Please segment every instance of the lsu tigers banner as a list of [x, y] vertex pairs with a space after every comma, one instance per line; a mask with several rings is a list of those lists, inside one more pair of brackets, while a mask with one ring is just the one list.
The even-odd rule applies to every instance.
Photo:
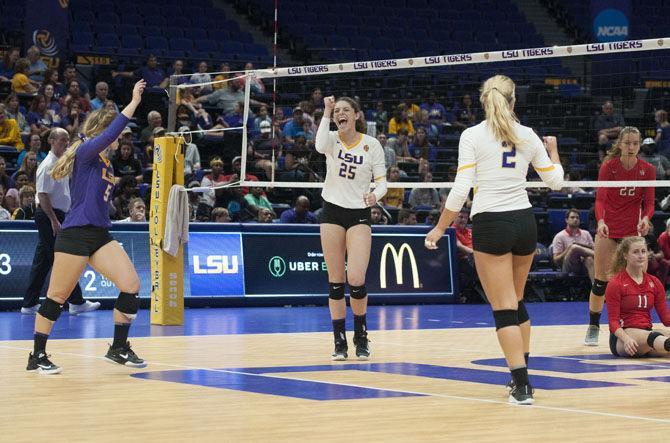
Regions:
[[42, 58], [49, 67], [58, 68], [67, 55], [67, 47], [69, 31], [69, 0], [24, 0], [26, 14], [24, 18], [25, 44], [26, 48], [34, 45], [40, 49]]
[[183, 325], [184, 319], [184, 271], [183, 246], [180, 245], [176, 256], [172, 256], [163, 251], [163, 241], [166, 225], [169, 192], [173, 185], [184, 185], [184, 164], [183, 141], [182, 137], [160, 137], [155, 139], [154, 148], [153, 175], [151, 193], [149, 229], [150, 243], [151, 293], [151, 323], [161, 325]]

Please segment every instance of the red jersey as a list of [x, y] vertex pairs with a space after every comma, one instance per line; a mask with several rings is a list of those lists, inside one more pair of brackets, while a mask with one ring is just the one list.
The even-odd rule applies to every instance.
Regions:
[[[473, 248], [472, 235], [472, 230], [466, 227], [462, 229], [455, 228], [456, 235], [457, 241], [459, 241], [462, 245], [467, 247], [471, 249]], [[458, 250], [458, 258], [462, 258], [467, 255]]]
[[660, 249], [663, 253], [665, 259], [670, 259], [670, 237], [667, 232], [668, 231], [663, 231], [665, 232], [661, 233], [657, 241]]
[[664, 287], [656, 277], [645, 272], [641, 283], [637, 284], [624, 269], [608, 282], [606, 293], [606, 299], [610, 332], [614, 333], [619, 327], [630, 328], [650, 329], [652, 327], [651, 310], [653, 306], [664, 325], [670, 326], [670, 310], [667, 305]]
[[[619, 188], [601, 187], [596, 190], [595, 216], [597, 221], [603, 220], [608, 227], [610, 238], [621, 238], [638, 235], [637, 226], [641, 217], [646, 216], [651, 220], [654, 210], [655, 188], [651, 187], [625, 187]], [[600, 181], [656, 180], [656, 168], [645, 161], [639, 159], [630, 171], [624, 169], [619, 157], [603, 162], [600, 168], [598, 179]]]

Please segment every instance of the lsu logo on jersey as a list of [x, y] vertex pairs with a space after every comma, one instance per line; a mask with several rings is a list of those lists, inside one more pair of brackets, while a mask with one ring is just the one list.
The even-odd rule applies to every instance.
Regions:
[[364, 163], [363, 162], [363, 156], [361, 155], [356, 155], [349, 153], [344, 153], [341, 149], [338, 153], [338, 158], [346, 163], [350, 163], [359, 165]]

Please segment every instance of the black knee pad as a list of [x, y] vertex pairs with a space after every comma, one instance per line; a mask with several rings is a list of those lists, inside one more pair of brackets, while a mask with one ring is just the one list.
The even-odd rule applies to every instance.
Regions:
[[653, 331], [649, 333], [647, 340], [647, 344], [653, 349], [653, 344], [656, 338], [663, 335], [663, 334]]
[[38, 313], [43, 317], [53, 322], [57, 321], [61, 314], [63, 309], [63, 305], [47, 297], [44, 303], [39, 307]]
[[329, 283], [329, 298], [335, 300], [340, 300], [344, 299], [345, 295], [345, 283]]
[[522, 300], [518, 302], [518, 307], [517, 311], [518, 319], [519, 324], [522, 324], [530, 320], [529, 315], [525, 306], [525, 304], [523, 300]]
[[603, 281], [598, 279], [594, 279], [594, 281], [592, 285], [592, 293], [597, 296], [604, 296], [605, 294], [608, 283], [607, 281]]
[[510, 326], [519, 326], [519, 321], [518, 314], [517, 310], [494, 310], [493, 315], [496, 327], [496, 331], [497, 330]]
[[136, 293], [129, 293], [121, 292], [115, 302], [114, 308], [119, 311], [131, 320], [135, 318], [137, 314], [139, 307], [139, 301]]
[[367, 295], [367, 290], [365, 286], [365, 285], [358, 286], [354, 286], [350, 285], [350, 294], [351, 298], [356, 299], [363, 299], [368, 296]]

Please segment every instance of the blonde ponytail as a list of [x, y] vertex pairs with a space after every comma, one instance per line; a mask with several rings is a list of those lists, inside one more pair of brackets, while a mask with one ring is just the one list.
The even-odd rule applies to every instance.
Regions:
[[604, 157], [603, 161], [607, 161], [617, 157], [621, 157], [622, 152], [620, 146], [624, 135], [629, 134], [636, 134], [640, 137], [640, 132], [637, 127], [627, 126], [622, 128], [616, 140], [613, 144], [611, 149], [607, 151], [607, 155]]
[[513, 145], [519, 148], [523, 142], [516, 134], [514, 130], [514, 123], [519, 121], [513, 110], [515, 99], [515, 84], [509, 77], [502, 75], [496, 75], [485, 81], [480, 92], [480, 99], [485, 111], [487, 124], [498, 141]]
[[117, 115], [116, 111], [103, 108], [91, 112], [84, 122], [82, 129], [82, 133], [78, 135], [65, 152], [56, 162], [50, 175], [57, 181], [70, 176], [73, 171], [76, 153], [81, 144], [87, 139], [95, 137], [101, 134], [111, 123], [115, 119]]

